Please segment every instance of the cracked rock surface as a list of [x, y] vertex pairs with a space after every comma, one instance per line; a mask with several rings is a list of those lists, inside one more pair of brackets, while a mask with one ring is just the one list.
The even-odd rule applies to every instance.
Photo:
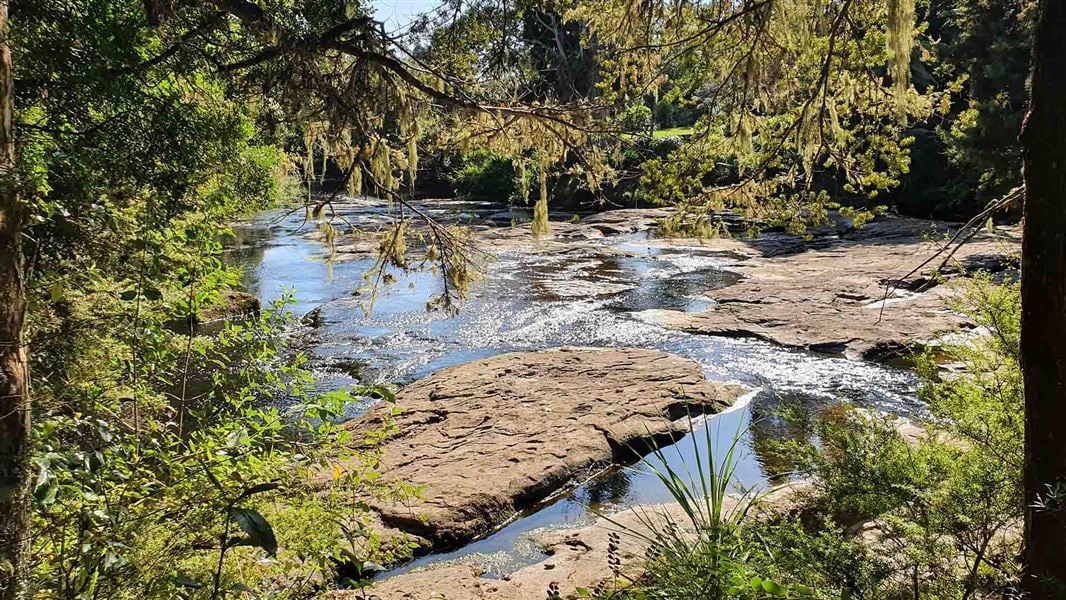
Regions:
[[[562, 348], [547, 351], [511, 353], [444, 369], [401, 390], [396, 402], [403, 413], [397, 417], [398, 433], [384, 443], [383, 473], [423, 488], [424, 501], [406, 503], [377, 501], [372, 505], [385, 525], [426, 539], [436, 548], [453, 547], [484, 533], [526, 508], [614, 462], [634, 461], [634, 450], [681, 436], [688, 428], [686, 415], [718, 412], [747, 390], [741, 386], [707, 381], [698, 363], [673, 355], [648, 349]], [[392, 406], [381, 406], [349, 425], [356, 433], [377, 423]]]
[[[737, 284], [706, 293], [715, 304], [703, 313], [684, 313], [668, 310], [646, 310], [642, 318], [691, 333], [736, 337], [752, 337], [782, 345], [858, 359], [887, 360], [906, 354], [911, 347], [935, 341], [938, 337], [974, 325], [951, 310], [949, 300], [957, 290], [933, 278], [933, 271], [944, 259], [939, 257], [904, 280], [899, 280], [944, 246], [944, 234], [954, 231], [949, 224], [906, 218], [883, 218], [858, 229], [820, 231], [809, 242], [797, 236], [769, 234], [753, 239], [723, 239], [704, 242], [704, 247], [730, 250], [746, 257], [730, 268], [744, 275]], [[1015, 228], [1003, 228], [994, 233], [983, 232], [957, 250], [940, 275], [948, 280], [980, 271], [997, 272], [1008, 268], [1010, 257], [1020, 251], [1020, 232]]]

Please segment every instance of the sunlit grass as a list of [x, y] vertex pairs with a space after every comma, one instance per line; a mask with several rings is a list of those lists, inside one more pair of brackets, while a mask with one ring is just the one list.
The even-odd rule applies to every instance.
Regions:
[[653, 130], [652, 134], [652, 138], [657, 139], [671, 137], [684, 137], [692, 135], [694, 133], [694, 129], [691, 125], [686, 127], [679, 127]]
[[[695, 129], [691, 126], [681, 127], [658, 129], [651, 132], [651, 139], [660, 139], [672, 137], [687, 137], [693, 135]], [[636, 134], [626, 133], [619, 136], [626, 140], [641, 139], [647, 139], [647, 133]]]

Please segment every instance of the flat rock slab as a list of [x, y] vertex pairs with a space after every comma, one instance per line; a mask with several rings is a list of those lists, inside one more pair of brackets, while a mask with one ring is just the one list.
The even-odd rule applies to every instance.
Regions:
[[[679, 437], [688, 430], [687, 415], [721, 411], [747, 390], [740, 386], [707, 381], [699, 364], [671, 354], [643, 349], [562, 348], [548, 351], [512, 353], [444, 369], [401, 390], [396, 402], [403, 414], [396, 418], [399, 434], [383, 443], [383, 472], [422, 489], [424, 500], [410, 503], [377, 502], [372, 505], [385, 525], [429, 540], [435, 548], [453, 547], [488, 531], [533, 504], [615, 462], [630, 462], [653, 441], [660, 443]], [[392, 406], [382, 406], [348, 425], [357, 432], [375, 425]]]
[[[727, 239], [706, 241], [705, 247], [731, 250], [749, 256], [731, 267], [745, 276], [738, 284], [706, 293], [716, 303], [704, 313], [687, 313], [665, 310], [644, 311], [644, 319], [689, 332], [734, 337], [754, 337], [782, 345], [856, 358], [883, 360], [903, 355], [912, 348], [973, 324], [951, 310], [949, 299], [956, 291], [932, 279], [932, 272], [943, 259], [937, 259], [902, 282], [885, 298], [887, 284], [898, 281], [942, 247], [944, 234], [952, 232], [950, 225], [914, 219], [884, 218], [862, 228], [841, 232], [824, 232], [809, 242], [795, 236], [768, 234], [756, 239]], [[1020, 237], [1016, 229], [980, 234], [957, 251], [945, 270], [948, 278], [980, 270], [1001, 270], [1020, 249]]]

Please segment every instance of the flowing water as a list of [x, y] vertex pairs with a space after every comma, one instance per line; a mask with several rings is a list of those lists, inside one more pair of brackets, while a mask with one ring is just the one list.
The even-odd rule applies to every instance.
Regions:
[[[644, 320], [640, 311], [659, 308], [700, 312], [712, 303], [701, 293], [736, 282], [738, 275], [728, 269], [739, 257], [699, 247], [664, 246], [650, 242], [644, 233], [614, 236], [595, 241], [581, 240], [559, 251], [536, 253], [517, 251], [496, 252], [484, 279], [476, 283], [457, 317], [425, 310], [426, 302], [441, 290], [436, 275], [427, 272], [395, 273], [398, 280], [377, 296], [372, 313], [364, 313], [365, 295], [355, 295], [374, 259], [327, 260], [328, 247], [309, 234], [315, 230], [300, 211], [291, 215], [277, 210], [237, 226], [230, 260], [244, 268], [246, 287], [266, 302], [290, 288], [295, 294], [297, 315], [319, 308], [319, 323], [311, 350], [317, 386], [324, 391], [362, 381], [406, 383], [444, 367], [508, 352], [564, 346], [631, 346], [653, 348], [682, 355], [701, 363], [709, 379], [742, 383], [754, 389], [739, 405], [698, 425], [696, 432], [666, 451], [669, 462], [692, 460], [708, 426], [719, 457], [740, 431], [738, 485], [767, 486], [767, 472], [778, 473], [782, 467], [766, 449], [765, 441], [805, 433], [772, 414], [782, 400], [809, 411], [838, 400], [904, 414], [917, 408], [914, 378], [910, 371], [781, 348], [763, 342], [688, 334], [668, 329]], [[668, 500], [667, 493], [645, 466], [611, 469], [538, 505], [487, 536], [455, 551], [425, 556], [403, 567], [403, 571], [443, 560], [473, 562], [496, 576], [542, 558], [528, 534], [540, 528], [579, 525], [593, 520], [596, 512]], [[427, 202], [422, 208], [443, 219], [486, 225], [512, 226], [508, 208], [491, 203]], [[387, 206], [362, 198], [337, 207], [339, 216], [356, 228], [375, 229], [390, 219]], [[352, 406], [353, 417], [367, 407]]]

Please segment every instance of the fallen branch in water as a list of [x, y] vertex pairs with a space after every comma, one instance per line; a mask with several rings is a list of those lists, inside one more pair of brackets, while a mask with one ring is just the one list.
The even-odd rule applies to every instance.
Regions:
[[917, 266], [903, 276], [887, 284], [879, 312], [878, 323], [882, 320], [885, 306], [890, 295], [900, 288], [900, 283], [919, 272], [939, 257], [947, 253], [934, 271], [934, 275], [940, 274], [961, 247], [975, 236], [980, 230], [983, 224], [997, 212], [1009, 206], [1014, 202], [1022, 198], [1024, 190], [1023, 186], [1018, 186], [1000, 198], [989, 202], [983, 210], [960, 227], [944, 246]]

